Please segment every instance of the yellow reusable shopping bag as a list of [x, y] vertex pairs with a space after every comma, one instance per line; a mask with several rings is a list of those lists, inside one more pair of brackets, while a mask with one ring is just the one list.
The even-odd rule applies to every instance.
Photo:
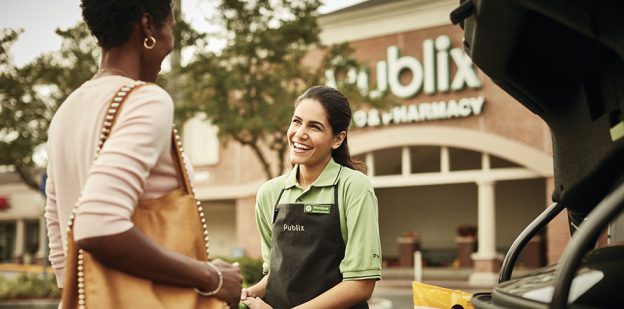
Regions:
[[419, 282], [413, 281], [414, 307], [416, 309], [432, 308], [459, 309], [474, 309], [470, 301], [472, 295], [468, 293], [458, 290], [452, 290], [436, 286], [424, 284]]

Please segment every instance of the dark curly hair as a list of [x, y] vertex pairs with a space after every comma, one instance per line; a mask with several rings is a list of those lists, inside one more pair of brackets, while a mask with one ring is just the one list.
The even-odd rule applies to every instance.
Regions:
[[99, 45], [105, 49], [121, 45], [128, 39], [132, 31], [134, 24], [140, 21], [141, 16], [145, 13], [149, 13], [151, 15], [158, 26], [162, 26], [172, 11], [173, 4], [171, 0], [82, 0], [81, 5], [83, 18], [92, 34], [97, 40]]

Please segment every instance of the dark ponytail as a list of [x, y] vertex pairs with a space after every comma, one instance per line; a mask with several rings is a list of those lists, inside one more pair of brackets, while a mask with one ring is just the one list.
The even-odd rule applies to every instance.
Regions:
[[[343, 131], [347, 132], [351, 122], [352, 112], [347, 98], [339, 91], [333, 88], [325, 86], [313, 86], [298, 98], [295, 104], [296, 105], [301, 101], [305, 99], [312, 99], [318, 101], [323, 107], [327, 115], [329, 123], [332, 129], [332, 133], [335, 135]], [[366, 173], [366, 165], [362, 162], [352, 159], [347, 142], [348, 133], [342, 143], [337, 149], [332, 150], [332, 157], [334, 161], [346, 167]]]

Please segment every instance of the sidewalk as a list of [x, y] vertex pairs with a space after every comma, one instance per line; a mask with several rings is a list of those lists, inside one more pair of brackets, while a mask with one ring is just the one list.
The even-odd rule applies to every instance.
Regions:
[[[371, 303], [371, 309], [400, 309], [413, 307], [413, 299], [412, 284], [414, 276], [414, 272], [412, 268], [387, 268], [382, 271], [382, 280], [377, 282]], [[442, 287], [455, 290], [459, 290], [473, 294], [477, 292], [486, 292], [491, 291], [492, 286], [482, 286], [478, 287], [470, 285], [468, 282], [469, 277], [472, 272], [472, 268], [423, 268], [423, 283]], [[7, 308], [34, 309], [52, 309], [56, 308], [56, 301], [44, 300], [35, 300], [31, 302], [12, 302], [4, 303], [0, 302], [0, 309]], [[1, 267], [0, 272], [16, 274], [15, 270], [39, 272], [42, 270], [42, 266], [32, 267], [16, 267], [16, 265]], [[531, 270], [515, 270], [513, 275], [521, 275]]]
[[[373, 293], [373, 297], [369, 303], [371, 309], [402, 309], [413, 308], [413, 298], [412, 283], [414, 279], [414, 273], [413, 268], [388, 268], [382, 270], [382, 280], [377, 282]], [[493, 286], [476, 287], [468, 284], [469, 277], [472, 272], [472, 268], [423, 268], [422, 283], [447, 288], [447, 289], [458, 290], [473, 294], [477, 292], [490, 292]]]
[[[461, 290], [472, 293], [479, 291], [490, 291], [494, 286], [475, 286], [468, 283], [470, 275], [473, 271], [471, 268], [436, 268], [430, 267], [428, 268], [423, 268], [422, 283], [444, 287], [450, 289], [454, 289]], [[411, 289], [414, 278], [414, 273], [413, 268], [388, 268], [382, 270], [382, 280], [375, 285], [382, 289]], [[524, 269], [520, 270], [514, 270], [514, 276], [521, 275], [531, 271], [530, 269]]]
[[23, 274], [39, 274], [43, 276], [48, 277], [55, 276], [53, 269], [49, 266], [45, 268], [45, 273], [43, 265], [28, 265], [18, 264], [2, 263], [0, 266], [0, 277], [13, 280]]

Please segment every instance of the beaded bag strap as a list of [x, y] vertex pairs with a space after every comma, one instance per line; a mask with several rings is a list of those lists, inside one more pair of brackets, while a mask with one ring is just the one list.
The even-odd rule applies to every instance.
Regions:
[[[202, 225], [205, 243], [207, 258], [209, 257], [209, 240], [206, 222], [201, 204], [201, 202], [197, 200], [192, 183], [191, 183], [188, 170], [185, 163], [186, 156], [182, 147], [181, 139], [173, 123], [172, 132], [172, 157], [176, 170], [176, 174], [180, 185], [186, 193], [192, 195], [194, 201], [195, 201]], [[106, 140], [109, 136], [115, 123], [124, 102], [132, 91], [140, 87], [149, 84], [142, 81], [134, 81], [120, 88], [110, 103], [109, 108], [106, 114], [95, 158], [97, 158]], [[72, 214], [70, 222], [73, 220], [78, 204], [77, 203]]]
[[175, 150], [176, 155], [173, 156], [176, 164], [175, 164], [181, 185], [187, 194], [192, 195], [194, 201], [195, 201], [202, 226], [206, 252], [206, 260], [210, 259], [209, 238], [206, 221], [201, 203], [196, 197], [193, 186], [190, 180], [188, 171], [185, 162], [186, 157], [182, 145], [181, 140], [175, 125], [173, 125], [172, 143]]
[[[134, 81], [123, 86], [116, 92], [111, 101], [105, 115], [103, 125], [100, 134], [94, 158], [94, 162], [97, 159], [106, 139], [109, 137], [120, 110], [129, 93], [135, 89], [148, 83], [141, 81]], [[70, 215], [67, 225], [66, 232], [69, 233], [73, 224], [79, 203], [79, 199], [74, 206]], [[64, 248], [68, 249], [67, 243], [68, 239], [66, 238]], [[82, 253], [82, 249], [79, 249], [80, 253]]]
[[192, 194], [195, 198], [195, 196], [192, 184], [189, 178], [189, 174], [186, 168], [185, 161], [186, 156], [183, 149], [181, 139], [177, 130], [173, 124], [172, 135], [172, 143], [173, 147], [172, 151], [174, 152], [173, 158], [177, 173], [180, 186], [182, 187], [187, 194]]
[[[172, 131], [172, 156], [175, 162], [176, 172], [180, 185], [186, 193], [192, 195], [193, 199], [196, 203], [202, 225], [206, 251], [206, 259], [208, 260], [210, 255], [209, 248], [209, 240], [206, 222], [201, 204], [195, 197], [194, 189], [190, 181], [185, 162], [185, 157], [178, 132], [174, 125]], [[104, 121], [97, 147], [94, 161], [97, 159], [104, 144], [108, 138], [116, 121], [123, 104], [131, 92], [149, 83], [141, 81], [133, 81], [121, 87], [115, 94], [109, 105]], [[79, 309], [86, 309], [86, 304], [85, 286], [84, 279], [83, 266], [84, 249], [78, 249], [78, 274], [78, 301]], [[66, 231], [68, 235], [65, 241], [66, 256], [68, 256], [68, 238], [71, 237], [71, 229], [78, 209], [79, 201], [77, 201], [73, 208], [68, 221]]]

